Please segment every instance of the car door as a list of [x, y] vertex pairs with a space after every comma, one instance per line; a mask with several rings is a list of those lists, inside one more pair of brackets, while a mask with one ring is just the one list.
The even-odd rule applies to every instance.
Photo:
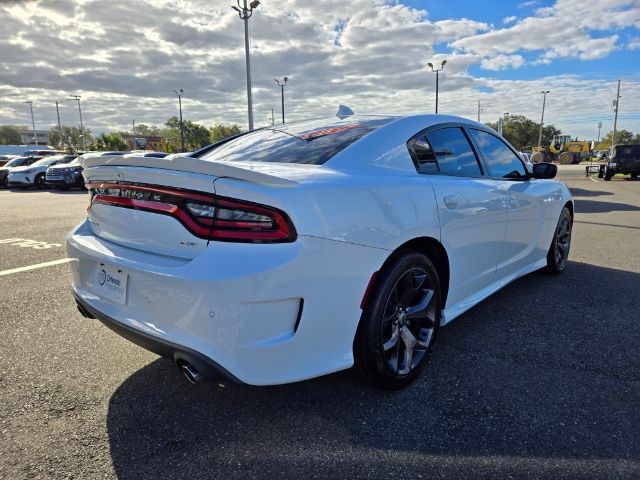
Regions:
[[467, 129], [478, 150], [490, 177], [497, 182], [499, 190], [505, 198], [507, 206], [507, 222], [505, 238], [496, 271], [496, 279], [503, 278], [528, 266], [545, 255], [548, 248], [547, 237], [549, 210], [542, 200], [548, 197], [548, 182], [531, 179], [523, 162], [518, 154], [505, 142], [495, 134], [487, 130], [471, 127]]
[[418, 168], [435, 192], [441, 231], [441, 241], [448, 254], [450, 265], [450, 286], [447, 305], [454, 305], [492, 283], [506, 228], [507, 214], [503, 195], [497, 187], [497, 182], [487, 177], [463, 128], [456, 124], [446, 124], [428, 129], [415, 136], [408, 144]]

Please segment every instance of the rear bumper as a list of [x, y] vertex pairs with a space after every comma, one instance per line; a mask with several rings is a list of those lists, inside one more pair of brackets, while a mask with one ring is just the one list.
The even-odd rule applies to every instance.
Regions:
[[[219, 373], [240, 382], [253, 385], [269, 385], [295, 382], [349, 368], [353, 363], [353, 341], [361, 313], [359, 306], [371, 274], [380, 267], [390, 252], [336, 241], [300, 236], [296, 242], [285, 244], [243, 244], [214, 242], [191, 260], [153, 254], [115, 244], [94, 235], [88, 223], [84, 222], [67, 236], [67, 248], [71, 263], [74, 295], [81, 306], [123, 337], [161, 355], [175, 359], [184, 357], [206, 375]], [[127, 274], [126, 300], [123, 305], [97, 295], [94, 280], [101, 263], [116, 267]]]
[[99, 311], [84, 301], [74, 292], [74, 296], [79, 309], [84, 315], [98, 320], [110, 329], [122, 337], [160, 356], [171, 359], [175, 362], [185, 361], [194, 366], [201, 374], [210, 379], [220, 377], [220, 376], [237, 383], [242, 383], [229, 372], [212, 360], [204, 355], [189, 348], [164, 340], [163, 340], [130, 327], [118, 321]]

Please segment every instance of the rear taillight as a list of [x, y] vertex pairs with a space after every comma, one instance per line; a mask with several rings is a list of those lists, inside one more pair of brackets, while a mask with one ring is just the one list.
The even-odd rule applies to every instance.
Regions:
[[296, 238], [296, 232], [291, 222], [285, 213], [275, 208], [249, 202], [204, 193], [138, 184], [106, 183], [92, 183], [87, 185], [91, 193], [91, 205], [103, 204], [152, 212], [171, 216], [178, 220], [192, 233], [200, 238], [234, 242], [273, 243], [282, 242], [293, 242]]

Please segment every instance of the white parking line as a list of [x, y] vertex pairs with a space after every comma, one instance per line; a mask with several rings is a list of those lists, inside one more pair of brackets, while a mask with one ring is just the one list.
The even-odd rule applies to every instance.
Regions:
[[27, 271], [35, 269], [67, 263], [73, 260], [70, 258], [66, 258], [57, 260], [38, 264], [6, 270], [0, 272], [0, 276]]
[[600, 181], [595, 179], [591, 177], [587, 177], [592, 181], [597, 183], [601, 183]]

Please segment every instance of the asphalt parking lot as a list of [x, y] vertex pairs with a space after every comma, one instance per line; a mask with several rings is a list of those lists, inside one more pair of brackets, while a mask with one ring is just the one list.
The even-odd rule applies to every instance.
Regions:
[[84, 319], [76, 310], [70, 291], [70, 273], [65, 261], [64, 236], [84, 216], [88, 198], [84, 192], [0, 191], [0, 479], [47, 478], [195, 479], [200, 478], [581, 478], [640, 478], [640, 182], [617, 176], [612, 182], [585, 178], [583, 166], [561, 167], [560, 178], [568, 183], [575, 197], [577, 211], [568, 271], [556, 277], [536, 272], [510, 285], [442, 330], [426, 374], [404, 392], [384, 393], [364, 387], [349, 371], [287, 386], [257, 388], [217, 382], [187, 383], [172, 363], [127, 342], [97, 322]]

